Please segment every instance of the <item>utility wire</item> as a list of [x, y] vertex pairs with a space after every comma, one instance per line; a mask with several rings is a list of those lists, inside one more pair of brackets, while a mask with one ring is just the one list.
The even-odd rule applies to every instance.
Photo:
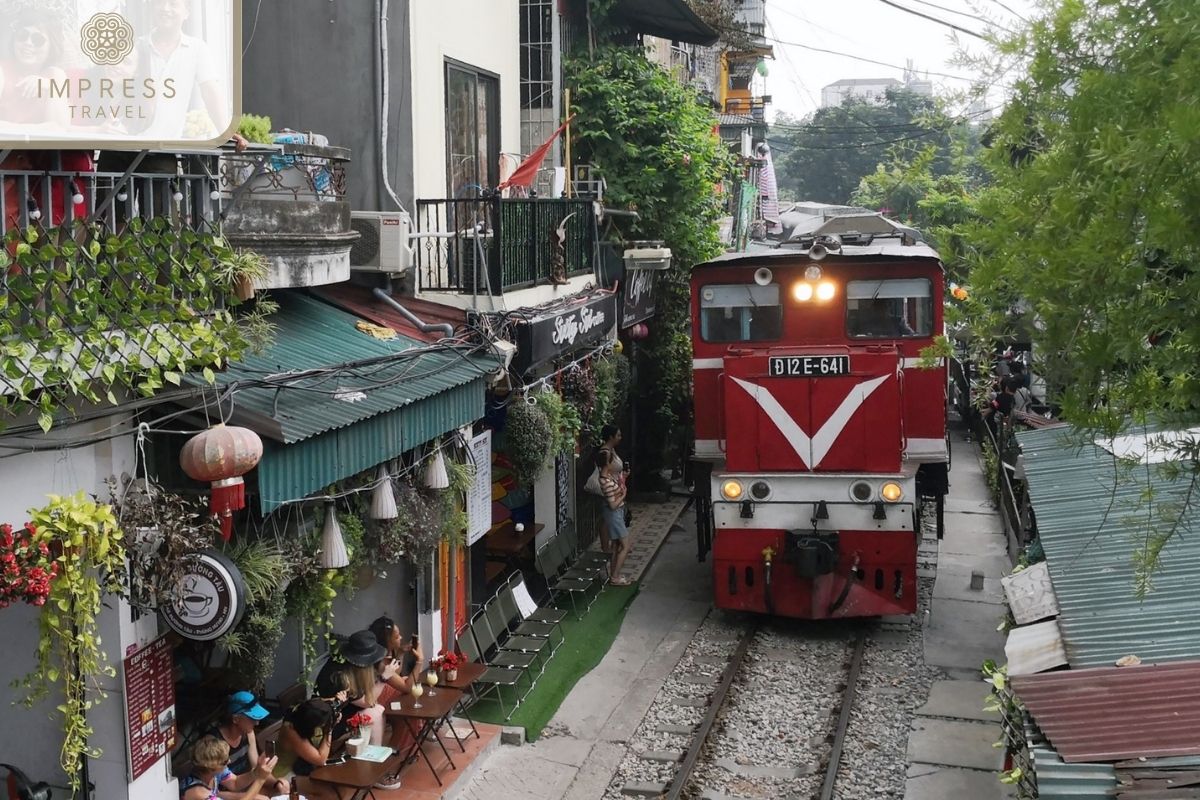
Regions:
[[904, 6], [890, 0], [877, 0], [883, 4], [901, 11], [933, 22], [982, 40], [986, 41], [988, 37], [975, 31], [959, 26], [955, 24], [931, 15]]
[[1012, 31], [994, 21], [979, 15], [955, 9], [925, 0], [908, 0], [911, 2], [961, 16], [984, 24], [994, 26], [1008, 33], [1012, 33]]

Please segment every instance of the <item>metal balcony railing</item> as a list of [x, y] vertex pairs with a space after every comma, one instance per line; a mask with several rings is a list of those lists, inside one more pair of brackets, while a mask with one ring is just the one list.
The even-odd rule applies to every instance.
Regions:
[[596, 223], [591, 200], [567, 199], [516, 199], [482, 198], [418, 200], [415, 238], [417, 289], [425, 291], [446, 291], [476, 294], [496, 294], [537, 285], [565, 282], [567, 278], [595, 272]]

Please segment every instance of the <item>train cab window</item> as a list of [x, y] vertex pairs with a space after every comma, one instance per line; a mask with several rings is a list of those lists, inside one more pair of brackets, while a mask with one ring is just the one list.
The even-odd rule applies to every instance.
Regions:
[[708, 342], [719, 343], [777, 340], [782, 334], [782, 311], [779, 286], [775, 284], [765, 285], [750, 284], [746, 285], [710, 285], [702, 287], [700, 307], [700, 330], [702, 339]]
[[847, 310], [847, 333], [852, 338], [884, 338], [927, 337], [931, 335], [933, 327], [932, 284], [927, 278], [855, 281], [848, 282], [846, 290]]

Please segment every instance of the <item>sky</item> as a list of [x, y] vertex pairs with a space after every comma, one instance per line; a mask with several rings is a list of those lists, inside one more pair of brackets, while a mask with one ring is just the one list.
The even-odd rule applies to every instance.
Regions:
[[[910, 58], [915, 69], [973, 78], [979, 77], [970, 67], [952, 63], [956, 53], [963, 49], [978, 56], [987, 52], [987, 43], [960, 33], [956, 42], [951, 29], [893, 8], [878, 0], [767, 0], [767, 35], [774, 47], [775, 59], [767, 61], [768, 75], [762, 82], [763, 93], [773, 96], [769, 116], [783, 112], [803, 118], [819, 107], [822, 87], [844, 78], [903, 78], [903, 67]], [[891, 0], [908, 8], [981, 32], [985, 25], [971, 16], [988, 18], [1002, 25], [1015, 19], [1000, 3], [1027, 17], [1033, 4], [1030, 0], [927, 0], [939, 6], [969, 15], [954, 14], [915, 0]], [[971, 83], [930, 74], [937, 95], [967, 89]], [[846, 53], [892, 64], [895, 68], [870, 64], [840, 56], [817, 52], [780, 42], [789, 42]], [[1002, 103], [1003, 88], [994, 88], [989, 92], [988, 107]]]

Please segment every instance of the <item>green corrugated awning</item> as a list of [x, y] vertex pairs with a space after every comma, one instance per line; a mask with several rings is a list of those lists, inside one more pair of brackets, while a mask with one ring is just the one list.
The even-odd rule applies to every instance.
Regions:
[[[264, 456], [257, 470], [260, 509], [265, 514], [288, 500], [307, 496], [334, 482], [376, 466], [445, 433], [474, 422], [484, 414], [485, 376], [497, 367], [493, 356], [467, 355], [460, 349], [440, 348], [402, 336], [389, 340], [377, 339], [355, 328], [361, 319], [298, 292], [281, 292], [275, 297], [281, 309], [269, 318], [276, 329], [271, 347], [230, 364], [217, 378], [220, 385], [233, 387], [234, 422], [251, 428], [264, 437]], [[345, 365], [376, 359], [380, 362], [348, 369]], [[189, 375], [189, 382], [201, 384], [199, 376]], [[270, 375], [272, 386], [261, 384]]]

